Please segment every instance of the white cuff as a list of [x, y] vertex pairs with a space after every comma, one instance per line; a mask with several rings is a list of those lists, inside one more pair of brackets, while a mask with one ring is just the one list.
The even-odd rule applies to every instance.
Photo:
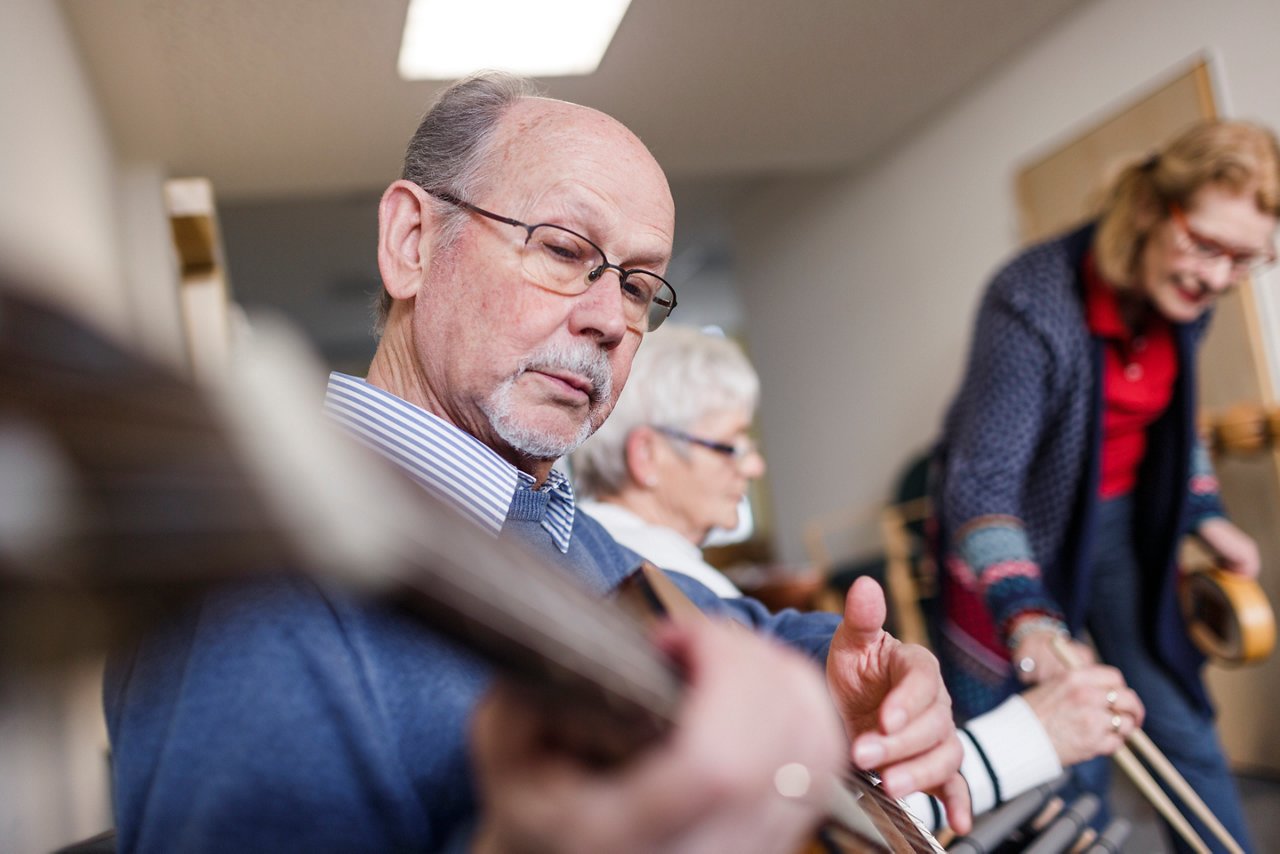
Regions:
[[[995, 709], [972, 720], [962, 729], [960, 736], [964, 751], [961, 772], [969, 788], [974, 816], [979, 815], [997, 806], [997, 789], [1000, 804], [1041, 784], [1057, 778], [1063, 770], [1049, 736], [1028, 703], [1019, 695], [1013, 695]], [[939, 802], [924, 793], [917, 792], [903, 799], [903, 804], [933, 832], [939, 830], [939, 816], [945, 821]]]
[[992, 711], [971, 720], [963, 728], [973, 740], [961, 736], [966, 749], [961, 771], [969, 785], [975, 814], [995, 806], [997, 791], [1001, 802], [1007, 801], [1022, 793], [1059, 776], [1063, 770], [1048, 734], [1027, 702], [1021, 696], [1013, 695]]

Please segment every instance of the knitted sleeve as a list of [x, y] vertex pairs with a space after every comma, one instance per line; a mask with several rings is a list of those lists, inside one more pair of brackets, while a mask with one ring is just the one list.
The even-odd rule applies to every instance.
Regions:
[[1064, 624], [1061, 609], [1048, 594], [1025, 528], [1021, 501], [1039, 443], [1054, 418], [1055, 363], [1051, 344], [1037, 329], [1026, 306], [1017, 305], [997, 280], [980, 309], [964, 383], [948, 424], [946, 469], [942, 499], [944, 518], [951, 535], [949, 575], [984, 602], [1002, 637], [1007, 639], [1014, 626], [1031, 616], [1055, 626]]
[[1189, 529], [1194, 530], [1202, 522], [1209, 518], [1225, 516], [1225, 511], [1220, 499], [1218, 479], [1213, 469], [1209, 454], [1198, 438], [1193, 444], [1188, 487], [1188, 513]]
[[[1191, 531], [1208, 518], [1226, 516], [1219, 494], [1219, 483], [1208, 452], [1197, 435], [1193, 444], [1188, 483], [1188, 526]], [[1211, 311], [1198, 319], [1191, 330], [1193, 349], [1198, 352], [1213, 316]]]

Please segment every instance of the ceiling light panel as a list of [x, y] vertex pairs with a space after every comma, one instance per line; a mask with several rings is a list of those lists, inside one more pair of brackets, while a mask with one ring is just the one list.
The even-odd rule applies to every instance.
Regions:
[[595, 72], [631, 0], [410, 0], [397, 70], [406, 80], [453, 80], [482, 69], [495, 69], [528, 76], [559, 76], [586, 75]]

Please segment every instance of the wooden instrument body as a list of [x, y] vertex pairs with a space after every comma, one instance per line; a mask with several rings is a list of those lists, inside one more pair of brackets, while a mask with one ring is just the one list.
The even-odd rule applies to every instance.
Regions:
[[1274, 614], [1266, 595], [1257, 581], [1217, 568], [1187, 573], [1180, 581], [1179, 594], [1191, 639], [1202, 652], [1217, 663], [1232, 666], [1256, 663], [1268, 657], [1274, 648], [1276, 632]]

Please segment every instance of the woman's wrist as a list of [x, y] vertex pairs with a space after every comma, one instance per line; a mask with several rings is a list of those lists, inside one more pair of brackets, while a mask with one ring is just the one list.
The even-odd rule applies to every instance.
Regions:
[[1028, 617], [1016, 623], [1008, 636], [1008, 647], [1016, 676], [1023, 684], [1034, 684], [1051, 677], [1063, 668], [1054, 656], [1051, 645], [1055, 639], [1070, 637], [1065, 624], [1058, 618], [1041, 614]]
[[1038, 632], [1046, 632], [1064, 636], [1069, 634], [1066, 625], [1058, 618], [1046, 615], [1037, 615], [1019, 620], [1014, 625], [1007, 638], [1006, 644], [1011, 653], [1015, 653], [1023, 642], [1030, 634]]

